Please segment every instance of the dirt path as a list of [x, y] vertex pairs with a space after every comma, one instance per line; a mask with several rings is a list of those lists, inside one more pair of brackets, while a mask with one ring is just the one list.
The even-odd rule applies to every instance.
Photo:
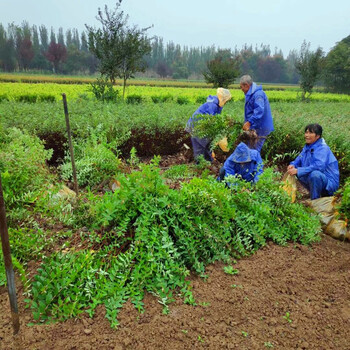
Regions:
[[12, 333], [8, 296], [5, 288], [0, 288], [0, 349], [37, 349], [111, 349], [115, 350], [130, 349], [267, 349], [350, 349], [350, 244], [337, 241], [327, 236], [323, 236], [322, 241], [310, 247], [292, 244], [286, 247], [277, 246], [272, 244], [265, 247], [252, 256], [238, 261], [236, 267], [240, 274], [232, 276], [224, 273], [222, 264], [217, 263], [207, 268], [208, 277], [206, 281], [198, 277], [191, 277], [195, 297], [198, 304], [196, 307], [183, 304], [181, 299], [170, 305], [170, 314], [163, 315], [161, 306], [153, 296], [147, 295], [145, 302], [145, 313], [139, 314], [130, 303], [125, 305], [119, 316], [120, 327], [113, 331], [104, 316], [104, 310], [101, 306], [93, 319], [86, 318], [49, 325], [26, 326], [31, 320], [31, 313], [24, 309], [23, 296], [19, 301], [21, 325], [20, 333], [14, 337]]

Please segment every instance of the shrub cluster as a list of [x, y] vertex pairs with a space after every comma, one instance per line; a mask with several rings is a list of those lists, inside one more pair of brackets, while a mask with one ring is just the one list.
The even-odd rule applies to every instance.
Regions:
[[308, 244], [319, 239], [320, 225], [318, 219], [298, 204], [291, 204], [288, 197], [281, 189], [272, 172], [267, 170], [256, 187], [252, 187], [246, 183], [238, 181], [236, 186], [229, 189], [211, 177], [195, 178], [188, 183], [183, 183], [180, 190], [172, 190], [166, 184], [157, 165], [159, 160], [155, 159], [151, 165], [141, 165], [141, 170], [119, 176], [120, 188], [114, 193], [106, 192], [103, 197], [96, 196], [88, 210], [85, 223], [91, 230], [85, 239], [91, 248], [76, 252], [57, 253], [45, 259], [33, 281], [32, 288], [34, 318], [39, 321], [54, 318], [63, 319], [76, 316], [85, 311], [92, 315], [97, 305], [102, 304], [106, 305], [106, 316], [114, 327], [118, 324], [117, 315], [123, 304], [130, 299], [138, 310], [143, 310], [143, 298], [145, 291], [156, 294], [166, 314], [175, 290], [189, 303], [195, 303], [187, 279], [191, 269], [204, 277], [206, 265], [217, 260], [227, 261], [250, 254], [271, 240], [279, 244], [295, 241]]

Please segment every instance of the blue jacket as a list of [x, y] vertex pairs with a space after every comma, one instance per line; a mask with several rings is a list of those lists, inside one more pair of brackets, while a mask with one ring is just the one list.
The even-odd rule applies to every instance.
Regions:
[[229, 156], [225, 162], [223, 167], [225, 168], [226, 174], [224, 175], [234, 175], [239, 176], [243, 179], [248, 182], [257, 183], [259, 176], [263, 171], [263, 162], [259, 152], [254, 149], [250, 149], [245, 143], [241, 142], [236, 148], [233, 153]]
[[209, 95], [206, 102], [199, 107], [193, 114], [191, 118], [187, 121], [186, 127], [186, 131], [191, 132], [192, 132], [196, 122], [201, 119], [200, 115], [213, 115], [220, 114], [223, 108], [219, 106], [219, 100], [217, 96], [213, 96]]
[[334, 155], [322, 137], [312, 144], [306, 144], [297, 158], [292, 162], [290, 164], [297, 168], [297, 176], [299, 177], [309, 175], [312, 171], [317, 170], [325, 174], [328, 180], [326, 189], [330, 194], [335, 192], [339, 187], [339, 171], [338, 162]]
[[270, 134], [274, 129], [272, 116], [269, 102], [267, 97], [261, 86], [257, 86], [256, 83], [253, 83], [245, 96], [245, 122], [249, 121], [251, 125], [250, 129], [255, 129], [259, 137], [260, 136], [266, 136]]

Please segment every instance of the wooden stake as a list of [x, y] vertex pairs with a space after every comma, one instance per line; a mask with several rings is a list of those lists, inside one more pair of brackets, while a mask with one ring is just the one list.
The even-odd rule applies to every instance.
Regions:
[[1, 176], [0, 172], [0, 228], [2, 247], [2, 251], [3, 253], [5, 266], [9, 298], [10, 302], [11, 312], [14, 334], [18, 333], [20, 327], [18, 311], [16, 291], [15, 282], [14, 272], [12, 262], [9, 240], [6, 216], [5, 204], [3, 194]]
[[70, 152], [72, 166], [74, 185], [75, 191], [78, 196], [78, 186], [76, 173], [76, 169], [75, 164], [73, 147], [72, 142], [71, 132], [69, 118], [68, 109], [67, 105], [66, 94], [64, 93], [62, 94], [63, 100], [64, 109], [65, 115], [66, 125], [67, 129], [68, 137]]

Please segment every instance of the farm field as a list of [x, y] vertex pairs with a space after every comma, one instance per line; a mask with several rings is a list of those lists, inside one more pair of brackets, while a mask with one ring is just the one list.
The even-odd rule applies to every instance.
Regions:
[[[217, 158], [213, 164], [193, 162], [189, 136], [184, 130], [185, 122], [208, 94], [215, 94], [215, 89], [133, 86], [128, 87], [126, 100], [110, 103], [96, 101], [86, 85], [0, 83], [0, 165], [20, 303], [21, 330], [18, 336], [12, 337], [9, 311], [0, 315], [0, 349], [88, 349], [98, 347], [102, 349], [188, 349], [192, 348], [225, 349], [293, 349], [348, 349], [350, 344], [345, 332], [350, 322], [349, 243], [334, 240], [323, 234], [319, 220], [302, 202], [308, 197], [304, 190], [298, 197], [298, 203], [292, 204], [280, 185], [281, 172], [303, 147], [303, 130], [306, 124], [316, 122], [323, 126], [325, 139], [340, 162], [342, 190], [337, 194], [339, 212], [343, 219], [349, 220], [350, 154], [350, 100], [348, 95], [315, 94], [309, 103], [298, 102], [298, 91], [268, 91], [276, 129], [263, 148], [265, 173], [254, 188], [240, 181], [231, 191], [214, 180], [227, 154], [215, 147]], [[233, 98], [214, 122], [204, 122], [199, 130], [215, 140], [227, 136], [231, 149], [242, 126], [244, 104], [241, 90], [232, 90]], [[78, 196], [68, 188], [73, 188], [61, 93], [67, 94], [80, 192]], [[0, 303], [2, 310], [9, 310], [3, 264], [0, 258]]]

